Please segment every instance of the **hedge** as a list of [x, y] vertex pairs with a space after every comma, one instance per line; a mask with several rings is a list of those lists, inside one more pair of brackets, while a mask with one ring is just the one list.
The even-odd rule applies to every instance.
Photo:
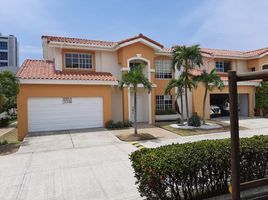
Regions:
[[[212, 140], [181, 144], [174, 144], [152, 149], [144, 149], [133, 152], [130, 156], [135, 173], [136, 181], [141, 196], [147, 199], [187, 199], [185, 200], [201, 199], [227, 193], [229, 184], [231, 179], [231, 167], [230, 160], [231, 156], [230, 145], [230, 139]], [[268, 175], [268, 136], [255, 136], [251, 138], [242, 138], [240, 143], [241, 159], [241, 182], [262, 178]]]

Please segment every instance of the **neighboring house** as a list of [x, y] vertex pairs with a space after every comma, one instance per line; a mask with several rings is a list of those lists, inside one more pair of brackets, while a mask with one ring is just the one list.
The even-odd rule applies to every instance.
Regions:
[[19, 67], [19, 52], [17, 39], [14, 35], [4, 36], [0, 33], [0, 71], [4, 71], [6, 70], [15, 73], [18, 71]]
[[[98, 127], [102, 127], [110, 120], [118, 121], [127, 120], [133, 120], [133, 94], [129, 88], [120, 89], [117, 82], [121, 80], [122, 75], [139, 64], [145, 64], [144, 73], [153, 84], [152, 92], [148, 93], [141, 84], [138, 90], [137, 99], [137, 117], [139, 122], [154, 124], [156, 117], [156, 111], [166, 111], [174, 109], [175, 92], [170, 95], [164, 95], [164, 91], [169, 80], [179, 74], [179, 72], [172, 73], [172, 50], [143, 35], [140, 35], [117, 42], [112, 42], [63, 37], [42, 36], [44, 60], [26, 60], [17, 74], [20, 81], [20, 91], [18, 95], [18, 117], [19, 139], [23, 139], [28, 132], [59, 130]], [[201, 69], [209, 70], [216, 68], [227, 86], [226, 70], [233, 69], [242, 72], [267, 69], [268, 48], [249, 52], [208, 49], [202, 48], [204, 64], [201, 68], [191, 71], [195, 75], [199, 75]], [[238, 88], [241, 115], [254, 116], [254, 102], [255, 88], [259, 83], [255, 81], [240, 82]], [[190, 112], [196, 112], [201, 116], [204, 87], [201, 85], [189, 94]], [[228, 86], [223, 91], [215, 90], [210, 93], [207, 102], [208, 106], [206, 117], [209, 118], [209, 104], [226, 98], [228, 91]]]

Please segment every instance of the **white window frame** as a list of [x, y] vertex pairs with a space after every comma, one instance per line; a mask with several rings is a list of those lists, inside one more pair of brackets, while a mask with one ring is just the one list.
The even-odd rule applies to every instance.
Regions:
[[[216, 73], [217, 72], [227, 73], [225, 71], [225, 63], [229, 63], [230, 65], [230, 69], [231, 67], [231, 63], [226, 61], [216, 61], [215, 64]], [[218, 67], [216, 66], [220, 66], [220, 68]]]
[[[158, 79], [171, 79], [172, 77], [172, 61], [170, 60], [162, 59], [158, 59], [156, 60], [155, 61], [155, 78]], [[168, 76], [170, 75], [170, 77], [166, 77]]]
[[[67, 69], [81, 69], [90, 70], [94, 69], [93, 62], [93, 54], [91, 53], [87, 53], [71, 52], [65, 52], [64, 55], [64, 67]], [[73, 67], [67, 67], [66, 64], [66, 54], [70, 54], [72, 55], [76, 54], [78, 57], [78, 66], [77, 68]], [[89, 64], [91, 65], [87, 68], [88, 67], [82, 67], [80, 66], [86, 63], [81, 62], [82, 59], [85, 60], [88, 58], [81, 58], [80, 55], [89, 55], [90, 57], [91, 58]], [[73, 60], [72, 60], [72, 64], [73, 64]], [[73, 59], [74, 58], [70, 58], [72, 59]]]
[[[173, 110], [173, 100], [171, 95], [156, 95], [156, 111], [160, 111]], [[168, 103], [168, 102], [165, 101], [172, 101]]]
[[8, 52], [8, 41], [6, 41], [0, 40], [0, 42], [3, 42], [7, 44], [7, 48], [5, 49], [0, 49], [0, 51], [6, 52], [7, 50]]

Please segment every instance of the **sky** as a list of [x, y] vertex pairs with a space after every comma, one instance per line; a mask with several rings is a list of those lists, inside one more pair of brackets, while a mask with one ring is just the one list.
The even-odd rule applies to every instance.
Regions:
[[167, 47], [175, 45], [186, 45], [199, 44], [203, 47], [238, 50], [251, 50], [266, 47], [268, 47], [268, 1], [266, 0], [24, 0], [23, 0], [0, 0], [0, 32], [4, 35], [14, 34], [18, 39], [20, 47], [20, 64], [27, 58], [38, 59], [42, 59], [42, 49], [41, 36], [46, 35], [63, 36], [110, 41], [118, 41], [142, 33]]

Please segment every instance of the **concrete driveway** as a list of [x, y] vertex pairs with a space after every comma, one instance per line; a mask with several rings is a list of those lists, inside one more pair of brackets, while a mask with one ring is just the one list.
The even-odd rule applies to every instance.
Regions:
[[24, 200], [45, 200], [52, 199], [63, 200], [76, 199], [80, 200], [97, 199], [112, 199], [116, 200], [135, 199], [141, 199], [135, 185], [135, 180], [133, 176], [133, 171], [127, 155], [137, 149], [130, 144], [121, 142], [108, 131], [104, 129], [97, 129], [99, 130], [69, 131], [62, 132], [59, 134], [55, 134], [43, 136], [27, 137], [19, 150], [16, 154], [0, 157], [0, 199], [11, 200], [17, 199]]

